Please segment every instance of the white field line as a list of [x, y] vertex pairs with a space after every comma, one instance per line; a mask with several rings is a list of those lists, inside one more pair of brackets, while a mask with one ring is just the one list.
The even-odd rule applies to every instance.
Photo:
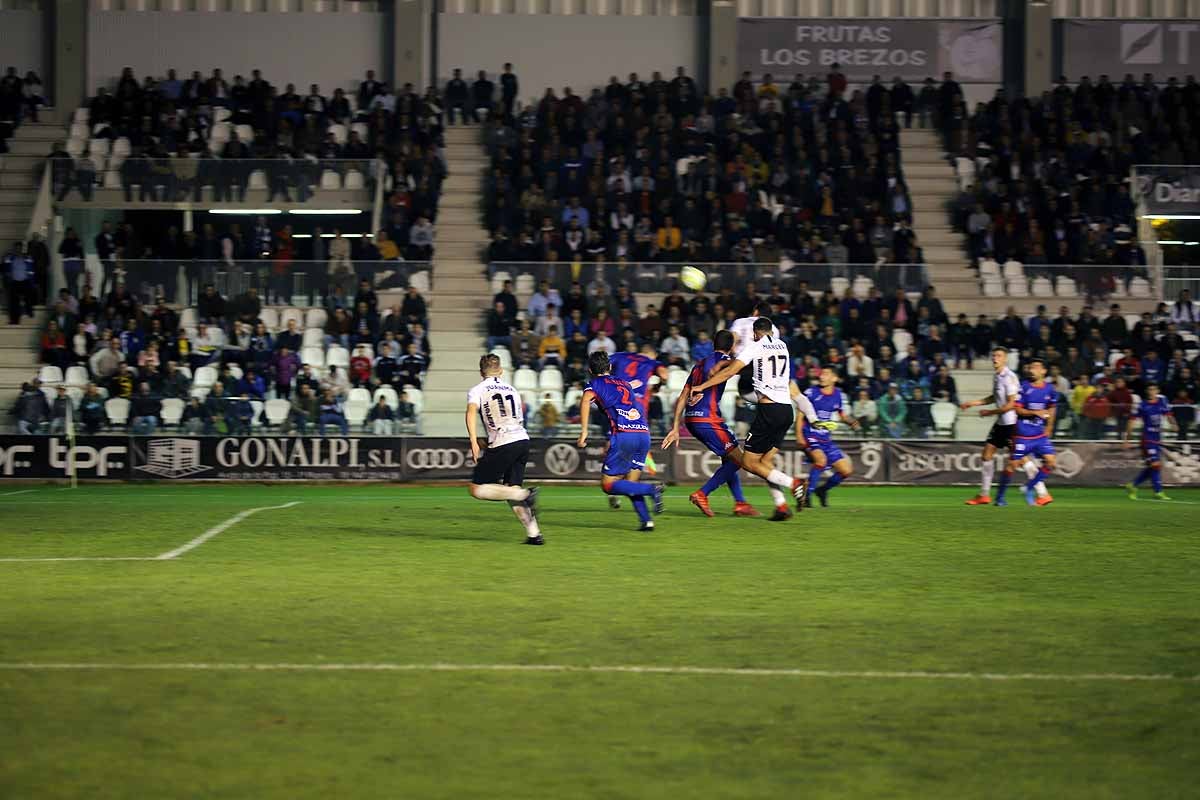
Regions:
[[779, 668], [754, 668], [675, 666], [530, 664], [380, 663], [234, 663], [212, 662], [150, 663], [0, 663], [0, 671], [183, 671], [216, 672], [476, 672], [698, 675], [744, 677], [789, 677], [815, 679], [910, 680], [985, 682], [1200, 682], [1200, 675], [1157, 673], [1012, 673], [867, 670], [861, 671]]
[[25, 490], [21, 490], [8, 492], [0, 494], [0, 497], [6, 497], [31, 493], [37, 490], [33, 489], [27, 489]]
[[88, 561], [151, 561], [172, 560], [196, 548], [252, 515], [262, 511], [284, 509], [298, 505], [301, 501], [294, 501], [281, 505], [247, 509], [209, 529], [190, 541], [172, 550], [154, 557], [41, 557], [19, 558], [0, 558], [0, 563], [25, 562], [65, 562]]
[[196, 548], [233, 526], [252, 515], [262, 511], [284, 509], [298, 505], [302, 501], [293, 501], [282, 505], [252, 508], [243, 511], [207, 530], [203, 533], [190, 541], [172, 550], [157, 556], [154, 560], [171, 560]]

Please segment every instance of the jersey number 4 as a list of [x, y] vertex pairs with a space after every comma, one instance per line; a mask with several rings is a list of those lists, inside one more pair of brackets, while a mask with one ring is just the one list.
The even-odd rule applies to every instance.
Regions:
[[[512, 394], [505, 394], [497, 393], [492, 395], [491, 399], [496, 402], [501, 417], [505, 417], [510, 416], [517, 417], [515, 398]], [[505, 401], [507, 401], [509, 408], [506, 410]]]

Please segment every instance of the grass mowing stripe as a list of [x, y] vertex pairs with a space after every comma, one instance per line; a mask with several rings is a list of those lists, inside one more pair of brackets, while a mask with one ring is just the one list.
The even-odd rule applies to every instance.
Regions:
[[314, 672], [522, 672], [699, 675], [885, 680], [1021, 681], [1077, 682], [1088, 681], [1143, 682], [1200, 682], [1200, 675], [1095, 673], [1007, 673], [865, 670], [861, 671], [788, 668], [710, 667], [684, 666], [528, 664], [378, 663], [339, 663], [317, 664], [293, 663], [258, 663], [181, 662], [177, 663], [0, 663], [1, 670], [42, 671], [169, 671]]
[[0, 497], [6, 497], [26, 494], [36, 491], [35, 489], [28, 489], [24, 490], [21, 490], [3, 493]]

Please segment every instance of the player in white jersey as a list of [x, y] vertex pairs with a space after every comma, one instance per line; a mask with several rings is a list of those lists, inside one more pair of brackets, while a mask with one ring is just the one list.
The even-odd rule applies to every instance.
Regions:
[[[730, 324], [729, 329], [734, 335], [734, 346], [731, 354], [734, 359], [738, 359], [743, 350], [754, 342], [753, 329], [754, 323], [761, 318], [768, 319], [771, 312], [769, 304], [760, 301], [754, 308], [754, 316], [737, 318]], [[754, 390], [751, 369], [745, 367], [739, 377], [738, 394], [749, 403], [757, 403], [757, 396]], [[772, 521], [779, 521], [790, 516], [785, 495], [768, 481], [768, 486], [776, 511]], [[818, 417], [809, 400], [805, 396], [795, 401], [798, 408], [808, 420], [814, 420]], [[777, 327], [772, 323], [769, 335], [777, 340], [781, 338]]]
[[[712, 373], [707, 381], [691, 389], [692, 397], [698, 399], [707, 388], [726, 382], [748, 366], [757, 403], [756, 412], [739, 460], [742, 468], [765, 479], [776, 492], [790, 491], [796, 500], [798, 510], [803, 510], [807, 484], [805, 478], [789, 476], [774, 467], [774, 456], [794, 422], [790, 392], [791, 376], [791, 358], [786, 344], [771, 333], [774, 327], [769, 317], [760, 317], [752, 323], [750, 340], [742, 346], [737, 356]], [[780, 521], [792, 516], [785, 503], [781, 505], [777, 500], [777, 513], [771, 520]], [[818, 424], [815, 411], [810, 418], [811, 423]]]
[[[998, 417], [982, 450], [981, 489], [978, 495], [966, 501], [967, 505], [987, 505], [992, 502], [990, 492], [995, 470], [994, 456], [999, 449], [1010, 449], [1015, 432], [1017, 419], [1016, 406], [1020, 389], [1020, 378], [1007, 366], [1008, 350], [1003, 347], [994, 347], [992, 353], [992, 362], [994, 370], [993, 393], [987, 397], [960, 403], [960, 409], [965, 410], [970, 408], [994, 404], [995, 408], [980, 411], [980, 417], [994, 416]], [[1036, 473], [1037, 466], [1028, 462], [1025, 468], [1028, 475], [1031, 469]], [[1039, 496], [1046, 491], [1043, 483], [1038, 483]]]
[[[536, 488], [525, 489], [522, 485], [530, 448], [529, 436], [524, 426], [524, 409], [520, 393], [502, 379], [503, 370], [498, 356], [489, 354], [480, 358], [480, 373], [484, 380], [471, 389], [467, 396], [466, 425], [475, 466], [469, 490], [474, 498], [489, 501], [507, 501], [526, 530], [525, 545], [544, 545], [537, 520]], [[482, 416], [487, 434], [488, 448], [482, 454], [477, 435], [477, 419]]]

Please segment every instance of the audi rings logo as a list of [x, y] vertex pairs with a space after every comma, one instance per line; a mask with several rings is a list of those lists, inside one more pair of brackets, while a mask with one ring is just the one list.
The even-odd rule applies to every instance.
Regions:
[[407, 452], [406, 457], [406, 464], [408, 468], [416, 470], [448, 470], [459, 469], [465, 465], [467, 457], [465, 451], [454, 449], [415, 449]]
[[578, 449], [570, 444], [557, 443], [552, 445], [546, 450], [544, 460], [546, 468], [551, 474], [562, 477], [572, 475], [578, 469], [580, 462], [580, 457]]

